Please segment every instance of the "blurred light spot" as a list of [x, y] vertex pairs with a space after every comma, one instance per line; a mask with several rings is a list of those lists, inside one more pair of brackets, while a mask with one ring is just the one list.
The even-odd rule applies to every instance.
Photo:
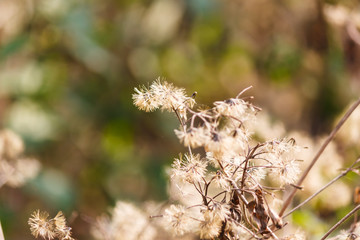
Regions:
[[143, 20], [143, 30], [148, 38], [158, 43], [164, 42], [172, 37], [175, 33], [179, 24], [180, 19], [183, 14], [184, 8], [180, 1], [170, 0], [158, 0], [153, 3], [150, 7], [146, 14], [145, 18]]
[[[178, 82], [183, 82], [198, 77], [203, 71], [203, 57], [201, 53], [196, 45], [188, 44], [177, 44], [179, 45], [174, 45], [174, 47], [168, 50], [164, 55], [162, 61], [167, 74], [173, 81]], [[186, 75], [186, 77], [183, 76]]]
[[319, 90], [319, 84], [316, 78], [313, 78], [310, 77], [302, 79], [301, 90], [302, 94], [309, 99], [315, 99]]
[[19, 32], [24, 24], [27, 16], [30, 12], [27, 12], [26, 6], [26, 2], [25, 5], [22, 1], [10, 0], [1, 0], [0, 3], [0, 19], [1, 39], [0, 37], [1, 42], [0, 43], [2, 43], [7, 40], [11, 38]]
[[32, 193], [38, 194], [40, 199], [46, 199], [48, 203], [56, 206], [62, 208], [68, 208], [73, 202], [74, 194], [73, 190], [72, 185], [66, 175], [59, 171], [51, 169], [47, 169], [42, 172], [37, 178], [30, 182], [29, 186]]
[[72, 1], [70, 0], [65, 0], [67, 1], [61, 0], [42, 0], [37, 3], [38, 4], [38, 8], [37, 8], [41, 14], [48, 17], [52, 17], [64, 15], [68, 10], [70, 7], [72, 3]]
[[218, 2], [219, 1], [211, 0], [188, 0], [186, 1], [190, 8], [190, 9], [198, 15], [207, 15], [220, 8]]
[[25, 69], [24, 68], [21, 74], [21, 78], [19, 80], [19, 87], [21, 88], [21, 92], [29, 94], [34, 93], [36, 93], [41, 87], [43, 83], [42, 81], [43, 77], [42, 72], [38, 65], [33, 64], [29, 64]]
[[39, 106], [29, 101], [24, 101], [14, 104], [10, 111], [8, 117], [8, 125], [16, 131], [25, 137], [31, 140], [36, 141], [40, 141], [52, 139], [55, 137], [58, 123], [56, 118], [48, 112], [47, 112]]
[[139, 78], [150, 79], [155, 79], [156, 77], [159, 73], [159, 64], [158, 59], [154, 52], [146, 48], [137, 48], [131, 52], [129, 57], [128, 60], [128, 64], [132, 73], [133, 74], [137, 77]]
[[236, 94], [243, 88], [252, 85], [256, 79], [256, 74], [252, 63], [250, 58], [244, 55], [238, 54], [234, 55], [229, 57], [222, 62], [218, 76], [223, 86], [232, 94], [238, 95]]
[[106, 188], [109, 192], [109, 194], [115, 198], [123, 198], [125, 197], [138, 198], [138, 199], [144, 196], [147, 187], [146, 180], [141, 172], [135, 171], [126, 171], [121, 174], [117, 173], [111, 174], [108, 178], [106, 184]]
[[108, 68], [113, 60], [113, 56], [102, 46], [94, 39], [93, 24], [93, 20], [90, 11], [87, 9], [74, 9], [67, 15], [63, 25], [66, 30], [68, 39], [66, 42], [74, 55], [77, 58], [82, 62], [90, 69], [98, 73], [104, 73]]
[[43, 75], [42, 68], [38, 65], [33, 62], [31, 62], [25, 66], [17, 67], [4, 69], [0, 74], [1, 79], [0, 84], [1, 89], [0, 92], [5, 93], [19, 94], [30, 95], [38, 92], [43, 84]]

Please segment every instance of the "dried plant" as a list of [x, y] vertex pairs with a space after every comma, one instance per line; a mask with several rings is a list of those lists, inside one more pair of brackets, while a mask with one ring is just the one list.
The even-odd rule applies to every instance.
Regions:
[[[185, 94], [185, 90], [159, 79], [147, 87], [136, 88], [133, 97], [134, 103], [140, 110], [151, 111], [158, 109], [174, 112], [180, 123], [180, 128], [175, 130], [175, 134], [188, 150], [186, 154], [181, 154], [175, 160], [170, 171], [171, 184], [180, 197], [175, 198], [179, 203], [168, 207], [161, 216], [166, 223], [167, 228], [176, 235], [183, 235], [187, 233], [198, 233], [201, 239], [262, 239], [267, 238], [280, 239], [305, 239], [305, 235], [299, 231], [293, 234], [280, 237], [277, 232], [287, 224], [284, 219], [293, 211], [299, 208], [347, 173], [356, 170], [358, 161], [302, 203], [286, 214], [283, 214], [292, 201], [296, 190], [301, 189], [301, 185], [315, 163], [345, 121], [359, 104], [360, 100], [353, 105], [322, 145], [310, 164], [300, 176], [300, 163], [297, 155], [302, 149], [293, 138], [286, 138], [257, 141], [251, 131], [256, 123], [257, 113], [261, 110], [244, 99], [243, 94], [248, 88], [239, 93], [235, 98], [215, 102], [213, 107], [195, 109], [195, 93], [189, 97]], [[286, 189], [290, 189], [291, 193], [283, 204], [281, 198]], [[282, 207], [280, 211], [275, 206], [280, 202]]]
[[[189, 232], [199, 232], [201, 239], [211, 239], [217, 237], [221, 239], [242, 239], [246, 237], [251, 237], [259, 238], [272, 236], [277, 239], [274, 231], [283, 227], [283, 223], [276, 212], [269, 203], [276, 200], [276, 191], [283, 190], [285, 186], [294, 184], [297, 180], [300, 170], [296, 154], [301, 148], [297, 146], [294, 139], [275, 139], [263, 142], [258, 142], [253, 139], [249, 127], [256, 119], [256, 115], [259, 109], [241, 98], [246, 89], [235, 97], [224, 101], [216, 101], [213, 108], [194, 110], [195, 98], [186, 96], [184, 89], [176, 88], [171, 84], [157, 80], [148, 88], [135, 89], [136, 93], [133, 95], [134, 103], [138, 108], [147, 111], [151, 111], [158, 108], [175, 113], [180, 123], [180, 129], [174, 131], [181, 142], [188, 148], [188, 152], [175, 159], [171, 171], [171, 180], [181, 192], [185, 185], [192, 185], [202, 200], [193, 206], [172, 205], [165, 212], [163, 216], [176, 234], [183, 234]], [[205, 150], [206, 156], [194, 153], [194, 148], [201, 148]], [[274, 186], [267, 186], [271, 181]]]
[[55, 218], [49, 219], [49, 214], [45, 211], [36, 210], [29, 219], [28, 224], [30, 225], [30, 229], [33, 236], [38, 237], [49, 240], [53, 239], [66, 240], [75, 240], [71, 236], [71, 228], [66, 225], [66, 220], [62, 212], [58, 212]]
[[[236, 240], [241, 239], [266, 239], [299, 240], [306, 239], [305, 233], [299, 229], [290, 234], [286, 231], [278, 231], [291, 224], [285, 218], [310, 201], [331, 185], [350, 172], [358, 173], [360, 158], [334, 178], [315, 191], [312, 195], [289, 211], [285, 213], [292, 201], [297, 190], [304, 188], [303, 184], [310, 171], [333, 139], [341, 127], [360, 103], [360, 99], [350, 108], [322, 144], [312, 142], [319, 147], [311, 161], [304, 167], [299, 159], [303, 147], [299, 146], [294, 138], [277, 138], [263, 141], [258, 133], [252, 132], [257, 128], [256, 122], [260, 108], [254, 106], [243, 97], [248, 88], [239, 93], [236, 97], [223, 101], [215, 101], [213, 107], [197, 108], [195, 100], [196, 92], [189, 97], [185, 94], [185, 90], [159, 79], [147, 87], [135, 88], [134, 103], [139, 109], [149, 112], [158, 109], [174, 112], [181, 125], [174, 133], [187, 149], [187, 153], [181, 153], [174, 161], [168, 174], [171, 180], [170, 193], [173, 204], [165, 208], [156, 206], [160, 213], [152, 218], [160, 221], [150, 221], [148, 212], [141, 210], [131, 203], [119, 201], [111, 211], [111, 217], [104, 215], [93, 221], [92, 233], [95, 238], [101, 240], [136, 239], [169, 239], [178, 235], [183, 239], [195, 239], [194, 235], [204, 239]], [[33, 236], [49, 239], [71, 240], [71, 228], [67, 227], [64, 215], [60, 211], [53, 219], [49, 219], [49, 213], [36, 210], [28, 221]], [[340, 234], [332, 239], [355, 239], [358, 235], [358, 223], [356, 219], [349, 230], [340, 232]], [[325, 239], [337, 228], [360, 209], [358, 196], [355, 201], [356, 206], [327, 232], [321, 239]], [[16, 151], [4, 153], [4, 156], [17, 156]], [[337, 155], [334, 147], [330, 147], [330, 155]], [[13, 149], [20, 149], [19, 145], [14, 140]], [[151, 206], [152, 211], [156, 208]]]

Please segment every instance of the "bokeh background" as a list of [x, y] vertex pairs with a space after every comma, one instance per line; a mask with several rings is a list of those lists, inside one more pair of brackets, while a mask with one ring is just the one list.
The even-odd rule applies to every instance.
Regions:
[[[283, 0], [279, 1], [257, 0], [106, 0], [0, 0], [0, 127], [11, 129], [20, 135], [26, 143], [26, 154], [42, 161], [42, 169], [39, 175], [21, 188], [1, 187], [0, 192], [0, 217], [6, 240], [32, 239], [27, 223], [28, 218], [35, 209], [47, 210], [53, 215], [61, 209], [69, 218], [76, 239], [90, 239], [89, 222], [108, 210], [118, 199], [141, 203], [145, 201], [163, 201], [167, 199], [167, 176], [164, 169], [171, 164], [173, 157], [183, 150], [172, 130], [179, 127], [175, 117], [167, 113], [143, 113], [131, 104], [134, 87], [147, 84], [160, 76], [187, 90], [189, 95], [197, 91], [197, 103], [207, 104], [235, 96], [245, 87], [254, 86], [248, 93], [254, 97], [254, 104], [266, 110], [272, 118], [282, 121], [287, 130], [303, 131], [314, 137], [327, 133], [348, 104], [360, 94], [360, 43], [356, 30], [360, 22], [358, 1], [347, 0], [301, 0]], [[299, 224], [310, 220], [300, 216]], [[343, 214], [342, 210], [331, 215]]]

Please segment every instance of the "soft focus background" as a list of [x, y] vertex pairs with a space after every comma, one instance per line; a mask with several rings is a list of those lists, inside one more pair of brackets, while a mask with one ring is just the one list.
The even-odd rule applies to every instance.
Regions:
[[[173, 157], [183, 150], [172, 130], [179, 127], [175, 117], [167, 113], [156, 112], [150, 113], [141, 112], [133, 106], [131, 97], [134, 87], [147, 84], [160, 76], [187, 90], [189, 95], [197, 91], [197, 102], [205, 104], [236, 96], [244, 87], [253, 86], [248, 94], [255, 96], [254, 103], [268, 112], [272, 120], [282, 121], [288, 131], [302, 131], [314, 139], [331, 131], [334, 122], [344, 110], [360, 94], [360, 35], [356, 30], [360, 23], [360, 9], [357, 1], [284, 0], [280, 1], [258, 0], [245, 1], [241, 0], [106, 0], [0, 0], [0, 127], [11, 129], [20, 135], [26, 143], [26, 154], [38, 158], [44, 166], [38, 176], [21, 188], [1, 187], [0, 192], [0, 217], [6, 239], [33, 239], [27, 225], [28, 216], [36, 209], [48, 210], [53, 216], [60, 209], [68, 217], [76, 239], [89, 239], [89, 223], [106, 211], [119, 199], [140, 203], [146, 201], [163, 201], [167, 199], [167, 178], [164, 167], [170, 165]], [[351, 201], [335, 210], [317, 203], [310, 211], [294, 214], [294, 220], [302, 227], [311, 226], [313, 232], [323, 232], [328, 225], [351, 208]], [[342, 161], [352, 162], [360, 150], [352, 145], [341, 145]], [[352, 189], [345, 193], [351, 198]], [[334, 155], [329, 154], [328, 164]], [[342, 141], [349, 139], [345, 134]]]

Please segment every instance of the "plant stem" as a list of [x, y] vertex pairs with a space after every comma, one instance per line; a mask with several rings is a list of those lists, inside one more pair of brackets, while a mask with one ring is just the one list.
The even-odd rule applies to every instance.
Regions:
[[[360, 103], [360, 97], [349, 109], [336, 126], [327, 138], [320, 148], [310, 164], [304, 172], [300, 179], [299, 180], [296, 185], [301, 187], [301, 185], [314, 165], [317, 161], [327, 146], [333, 139], [346, 120], [347, 120]], [[292, 201], [294, 197], [296, 192], [298, 189], [297, 188], [293, 188], [290, 193], [288, 197], [285, 201], [283, 206], [279, 213], [280, 218], [284, 213], [287, 208]]]
[[[172, 108], [174, 112], [175, 112], [176, 116], [178, 119], [183, 129], [184, 133], [186, 133], [185, 123], [183, 122], [177, 111], [178, 110], [173, 107]], [[188, 151], [191, 156], [192, 156], [192, 150], [190, 146], [188, 146]]]
[[290, 215], [290, 214], [298, 209], [314, 198], [316, 196], [339, 179], [344, 176], [349, 172], [353, 170], [353, 166], [360, 161], [360, 158], [359, 158], [347, 169], [343, 172], [333, 179], [328, 183], [325, 185], [320, 189], [297, 206], [295, 207], [283, 216], [283, 218], [284, 218]]
[[334, 225], [321, 239], [322, 240], [326, 239], [336, 228], [346, 220], [357, 211], [360, 209], [360, 204], [358, 205], [350, 212]]

